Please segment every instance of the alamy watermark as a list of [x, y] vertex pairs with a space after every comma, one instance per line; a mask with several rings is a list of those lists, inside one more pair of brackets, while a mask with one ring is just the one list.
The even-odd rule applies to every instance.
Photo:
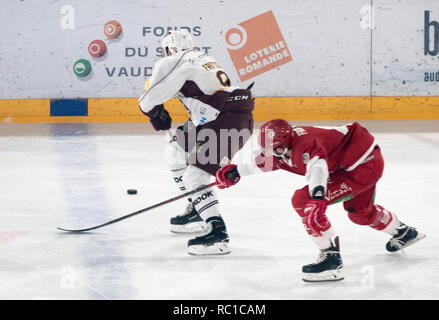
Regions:
[[[214, 130], [210, 128], [204, 128], [200, 130], [189, 129], [184, 135], [183, 131], [177, 132], [172, 143], [179, 145], [172, 148], [172, 151], [166, 153], [167, 163], [170, 164], [179, 162], [180, 156], [184, 149], [186, 150], [186, 161], [188, 165], [216, 165], [223, 166], [225, 158], [234, 162], [242, 163], [255, 162], [261, 169], [265, 168], [271, 168], [273, 164], [272, 150], [265, 150], [261, 148], [258, 134], [254, 134], [248, 129], [226, 129]], [[264, 146], [272, 145], [272, 135], [266, 133]], [[239, 152], [244, 148], [246, 152]], [[263, 153], [264, 157], [257, 157]], [[232, 160], [230, 157], [236, 155]]]

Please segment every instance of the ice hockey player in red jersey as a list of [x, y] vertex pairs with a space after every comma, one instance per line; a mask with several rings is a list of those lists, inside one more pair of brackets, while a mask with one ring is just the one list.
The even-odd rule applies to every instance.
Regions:
[[[174, 97], [178, 98], [186, 108], [190, 116], [189, 120], [182, 126], [178, 127], [173, 138], [165, 149], [165, 160], [179, 189], [184, 192], [209, 184], [219, 168], [220, 164], [231, 160], [233, 156], [251, 136], [253, 128], [253, 115], [254, 102], [250, 90], [233, 86], [229, 77], [213, 57], [194, 49], [192, 38], [186, 30], [171, 30], [162, 41], [163, 58], [156, 62], [151, 76], [146, 83], [145, 91], [138, 101], [142, 112], [149, 117], [154, 130], [170, 130], [172, 120], [163, 103]], [[192, 195], [189, 200], [185, 212], [170, 219], [171, 231], [179, 233], [190, 233], [203, 231], [205, 233], [188, 241], [188, 253], [195, 255], [225, 254], [230, 252], [228, 235], [224, 221], [219, 211], [219, 202], [214, 188], [209, 188]], [[238, 135], [222, 136], [223, 130], [227, 132], [235, 130]]]
[[320, 255], [315, 263], [303, 266], [302, 271], [304, 281], [334, 281], [344, 279], [339, 239], [325, 213], [327, 206], [339, 202], [343, 202], [343, 206], [352, 222], [390, 234], [391, 238], [386, 245], [388, 252], [396, 252], [426, 237], [414, 228], [403, 224], [396, 215], [380, 205], [374, 203], [376, 185], [383, 173], [384, 163], [379, 146], [372, 135], [357, 122], [339, 127], [315, 127], [311, 126], [293, 127], [286, 120], [276, 119], [264, 124], [260, 129], [259, 142], [262, 150], [252, 160], [239, 165], [229, 164], [218, 171], [216, 175], [217, 186], [222, 189], [237, 184], [241, 176], [263, 171], [284, 170], [307, 177], [308, 185], [296, 191], [292, 197], [292, 206], [301, 218], [307, 232], [320, 249]]

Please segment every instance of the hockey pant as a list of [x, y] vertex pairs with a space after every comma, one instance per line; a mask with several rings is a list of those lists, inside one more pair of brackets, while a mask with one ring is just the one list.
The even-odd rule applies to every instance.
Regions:
[[[328, 206], [335, 203], [342, 202], [350, 220], [356, 224], [368, 226], [374, 229], [388, 233], [392, 235], [399, 224], [397, 216], [379, 205], [374, 203], [376, 185], [383, 173], [384, 165], [384, 161], [378, 146], [376, 146], [370, 156], [361, 164], [352, 171], [341, 170], [334, 172], [329, 175], [325, 200]], [[296, 191], [292, 198], [292, 205], [301, 218], [305, 217], [304, 207], [310, 198], [310, 194], [307, 185], [305, 187]], [[320, 219], [327, 222], [321, 231], [321, 236], [314, 236], [309, 232], [313, 239], [321, 249], [329, 247], [329, 239], [334, 236], [334, 232], [328, 219]]]
[[[177, 130], [173, 141], [168, 144], [165, 150], [165, 160], [168, 166], [171, 171], [172, 177], [177, 186], [183, 193], [194, 189], [202, 185], [206, 185], [210, 183], [211, 179], [224, 161], [231, 160], [238, 150], [239, 151], [250, 137], [253, 129], [253, 118], [250, 112], [242, 113], [226, 112], [220, 114], [217, 119], [202, 126], [195, 127], [188, 121], [184, 127]], [[194, 204], [196, 209], [203, 220], [213, 216], [220, 216], [217, 196], [214, 188], [209, 188], [191, 196], [191, 200]], [[226, 134], [229, 130], [235, 130], [238, 135]]]

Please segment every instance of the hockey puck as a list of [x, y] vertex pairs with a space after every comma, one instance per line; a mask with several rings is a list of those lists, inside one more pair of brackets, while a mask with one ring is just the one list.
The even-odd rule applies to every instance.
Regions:
[[137, 190], [135, 189], [129, 189], [128, 188], [127, 193], [131, 195], [137, 194]]

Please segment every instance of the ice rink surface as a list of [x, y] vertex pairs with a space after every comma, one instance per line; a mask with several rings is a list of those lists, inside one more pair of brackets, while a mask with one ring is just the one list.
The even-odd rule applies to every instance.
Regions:
[[[90, 233], [70, 234], [59, 231], [55, 227], [77, 228], [93, 226], [146, 207], [179, 194], [162, 158], [167, 135], [151, 131], [149, 123], [88, 124], [0, 124], [0, 299], [282, 299], [439, 299], [439, 121], [359, 121], [376, 136], [382, 150], [386, 165], [383, 176], [378, 185], [376, 202], [397, 214], [401, 220], [428, 235], [425, 239], [400, 253], [391, 255], [384, 250], [389, 236], [369, 228], [355, 225], [349, 220], [340, 203], [329, 207], [327, 214], [340, 238], [345, 276], [345, 281], [330, 283], [306, 283], [301, 280], [301, 266], [315, 261], [318, 252], [289, 203], [294, 190], [306, 184], [305, 178], [285, 172], [273, 172], [242, 178], [237, 186], [219, 192], [221, 211], [228, 228], [232, 253], [224, 256], [196, 257], [186, 254], [186, 245], [191, 236], [172, 234], [169, 230], [169, 218], [184, 210], [186, 202], [181, 200]], [[298, 122], [302, 125], [340, 125], [346, 122]], [[250, 142], [236, 157], [237, 162], [254, 144]], [[137, 188], [138, 195], [127, 195], [127, 188]]]

